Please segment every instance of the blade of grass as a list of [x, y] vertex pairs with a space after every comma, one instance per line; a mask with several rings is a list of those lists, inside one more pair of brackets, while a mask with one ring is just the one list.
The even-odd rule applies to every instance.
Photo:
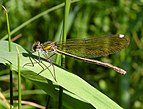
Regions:
[[17, 65], [18, 69], [18, 109], [21, 109], [21, 78], [20, 65], [20, 55], [18, 47], [16, 45], [17, 53], [18, 67]]
[[[67, 41], [66, 40], [67, 32], [67, 28], [68, 18], [69, 12], [71, 1], [72, 0], [65, 0], [65, 5], [64, 14], [63, 27], [63, 36], [62, 36], [60, 41], [63, 42]], [[63, 102], [62, 104], [63, 99], [63, 95], [62, 97], [63, 93], [63, 89], [60, 85], [59, 88], [59, 102], [58, 109], [62, 109], [62, 106]], [[64, 69], [65, 67], [65, 56], [62, 56], [61, 59], [61, 65]]]
[[[14, 108], [13, 107], [13, 81], [12, 68], [12, 63], [11, 65], [10, 63], [9, 68], [10, 72], [9, 70], [10, 76], [10, 109]], [[5, 12], [7, 25], [8, 37], [8, 41], [9, 39], [8, 44], [9, 52], [11, 52], [11, 39], [10, 28], [8, 14], [7, 9], [2, 5], [1, 5]]]

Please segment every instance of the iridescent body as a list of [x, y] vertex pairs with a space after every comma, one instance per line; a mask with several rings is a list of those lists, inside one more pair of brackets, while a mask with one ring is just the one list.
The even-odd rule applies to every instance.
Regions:
[[72, 57], [76, 58], [77, 59], [83, 60], [87, 62], [96, 64], [101, 65], [105, 67], [113, 68], [116, 71], [122, 74], [123, 74], [127, 73], [124, 70], [110, 64], [106, 63], [97, 60], [91, 59], [94, 58], [104, 56], [106, 56], [117, 52], [124, 48], [126, 48], [129, 44], [129, 38], [124, 36], [124, 35], [119, 34], [121, 35], [116, 35], [100, 37], [96, 37], [87, 39], [80, 39], [68, 40], [64, 43], [48, 42], [43, 43], [37, 42], [33, 44], [33, 50], [38, 52], [40, 55], [40, 52], [44, 52], [47, 54], [50, 52], [58, 53]]

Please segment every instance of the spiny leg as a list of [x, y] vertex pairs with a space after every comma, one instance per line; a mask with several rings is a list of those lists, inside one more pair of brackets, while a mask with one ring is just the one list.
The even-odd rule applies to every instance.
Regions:
[[[23, 67], [26, 66], [35, 66], [33, 65], [38, 63], [44, 70], [44, 68], [40, 63], [40, 56], [39, 52], [41, 51], [38, 51], [38, 58], [39, 62], [37, 62], [33, 54], [35, 52], [31, 51], [28, 51], [29, 55], [29, 59], [31, 62], [24, 64]], [[32, 60], [32, 59], [35, 61], [34, 63]]]
[[[34, 64], [39, 64], [40, 65], [42, 69], [37, 75], [41, 74], [41, 73], [47, 69], [48, 69], [55, 81], [56, 81], [56, 78], [55, 77], [49, 68], [49, 66], [47, 67], [48, 66], [44, 64], [43, 61], [39, 62], [39, 60], [33, 58], [33, 59], [35, 62], [32, 61], [32, 59], [31, 59], [31, 63], [26, 63], [23, 67], [27, 65], [28, 65], [32, 64], [30, 65], [34, 66]], [[41, 64], [42, 64], [42, 65], [41, 66]]]
[[[44, 54], [43, 54], [47, 61], [48, 63], [49, 61], [50, 65], [48, 67], [52, 66], [53, 68], [53, 72], [54, 74], [51, 73], [53, 77], [55, 80], [56, 82], [56, 79], [55, 68], [51, 60], [50, 59], [51, 57], [55, 55], [55, 53], [54, 53], [50, 56], [48, 58], [48, 52], [44, 52]], [[47, 66], [46, 65], [46, 67], [47, 67]]]
[[[44, 63], [42, 63], [42, 61], [41, 60], [39, 60], [40, 59], [40, 57], [38, 57], [38, 62], [37, 59], [36, 59], [34, 57], [32, 58], [32, 55], [33, 55], [32, 52], [29, 52], [29, 53], [31, 56], [29, 56], [29, 59], [31, 61], [31, 63], [27, 63], [23, 65], [24, 68], [25, 66], [33, 66], [34, 67], [34, 64], [39, 64], [43, 70], [40, 71], [40, 73], [37, 74], [39, 74], [42, 73], [44, 70], [48, 69], [51, 72], [48, 67]], [[33, 62], [32, 59], [35, 61]], [[46, 68], [44, 68], [45, 66]], [[41, 65], [41, 64], [43, 64]], [[41, 63], [41, 64], [40, 63]], [[42, 66], [43, 65], [43, 66]]]
[[[55, 54], [53, 54], [49, 57], [48, 58], [47, 54], [46, 54], [43, 56], [47, 59], [45, 60], [51, 64], [48, 66], [43, 63], [40, 57], [40, 55], [41, 51], [39, 49], [38, 51], [38, 59], [37, 59], [34, 57], [32, 58], [33, 55], [32, 52], [30, 52], [28, 53], [32, 56], [29, 56], [29, 61], [30, 59], [31, 63], [27, 63], [23, 65], [23, 67], [28, 66], [33, 66], [34, 68], [34, 64], [39, 64], [43, 70], [41, 70], [38, 74], [38, 75], [42, 73], [44, 70], [48, 69], [51, 74], [53, 77], [56, 82], [56, 80], [55, 69], [53, 64], [51, 60], [49, 58], [50, 58]], [[49, 68], [52, 64], [54, 75]], [[45, 53], [47, 52], [43, 52]], [[34, 59], [34, 63], [33, 61]], [[33, 59], [33, 60], [32, 61], [32, 59]], [[41, 64], [42, 64], [42, 65], [41, 66]]]
[[49, 66], [46, 66], [42, 61], [40, 62], [44, 65], [45, 69], [43, 69], [40, 73], [39, 71], [38, 75], [42, 73], [42, 71], [46, 70], [47, 68], [56, 82], [57, 81], [56, 78], [54, 66], [52, 63], [53, 68], [54, 76], [51, 70], [50, 71]]

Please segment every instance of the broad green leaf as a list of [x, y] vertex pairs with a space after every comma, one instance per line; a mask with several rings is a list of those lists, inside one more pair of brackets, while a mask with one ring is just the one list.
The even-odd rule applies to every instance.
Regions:
[[[37, 62], [33, 67], [32, 64], [26, 64], [29, 63], [34, 62], [35, 64], [36, 57], [37, 59], [36, 55], [32, 55], [32, 56], [23, 48], [21, 46], [14, 43], [12, 43], [12, 52], [8, 52], [8, 42], [6, 41], [0, 41], [0, 63], [6, 64], [7, 63], [12, 63], [12, 66], [13, 70], [17, 71], [17, 55], [16, 46], [17, 46], [20, 52], [20, 56], [21, 68], [22, 76], [33, 81], [34, 84], [38, 85], [42, 89], [49, 95], [55, 99], [59, 98], [58, 97], [58, 87], [60, 86], [64, 88], [63, 99], [63, 104], [66, 108], [71, 109], [82, 109], [80, 108], [90, 109], [94, 108], [99, 109], [121, 109], [121, 107], [105, 95], [100, 92], [85, 81], [76, 75], [65, 70], [61, 68], [56, 65], [54, 65], [55, 72], [55, 76], [53, 72], [53, 68], [48, 62], [43, 60], [42, 63], [38, 64]], [[44, 65], [48, 66], [50, 65], [50, 67], [45, 67]], [[43, 68], [41, 67], [42, 65], [43, 67]], [[44, 71], [43, 69], [44, 67]]]

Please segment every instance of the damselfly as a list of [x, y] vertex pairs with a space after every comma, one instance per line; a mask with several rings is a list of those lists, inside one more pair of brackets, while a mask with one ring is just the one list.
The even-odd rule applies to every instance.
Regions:
[[120, 34], [119, 35], [105, 36], [101, 37], [97, 37], [86, 39], [77, 39], [71, 40], [71, 39], [66, 41], [66, 42], [61, 43], [51, 42], [40, 43], [39, 41], [33, 44], [33, 49], [34, 51], [38, 51], [39, 59], [40, 61], [40, 53], [42, 52], [47, 59], [48, 57], [49, 52], [57, 53], [65, 55], [81, 60], [91, 63], [114, 69], [117, 72], [121, 74], [125, 74], [126, 72], [126, 71], [122, 69], [112, 65], [108, 63], [100, 62], [102, 61], [94, 60], [93, 58], [104, 56], [106, 56], [110, 54], [112, 54], [119, 51], [124, 48], [126, 48], [129, 44], [129, 38], [124, 36], [125, 35]]

